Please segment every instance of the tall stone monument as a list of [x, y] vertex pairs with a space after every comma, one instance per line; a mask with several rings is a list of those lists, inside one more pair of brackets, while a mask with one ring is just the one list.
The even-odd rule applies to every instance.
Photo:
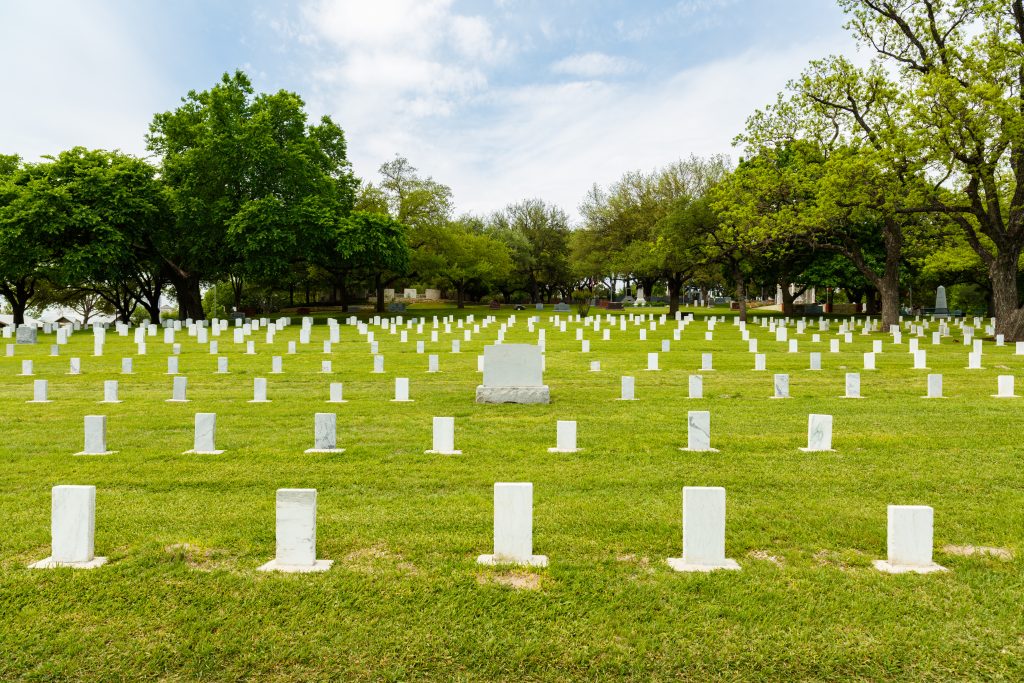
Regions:
[[937, 289], [934, 310], [935, 317], [947, 317], [949, 313], [947, 305], [946, 292], [944, 286], [940, 285]]
[[550, 394], [549, 387], [543, 384], [543, 360], [540, 347], [527, 344], [499, 344], [484, 347], [484, 361], [483, 384], [476, 388], [476, 403], [514, 403], [529, 404], [550, 402]]

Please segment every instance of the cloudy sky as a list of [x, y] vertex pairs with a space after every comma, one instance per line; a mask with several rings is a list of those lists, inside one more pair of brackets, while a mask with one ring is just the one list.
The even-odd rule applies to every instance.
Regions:
[[458, 211], [485, 213], [529, 196], [561, 204], [572, 216], [591, 183], [609, 184], [627, 170], [654, 168], [690, 154], [736, 153], [731, 144], [749, 112], [767, 103], [810, 59], [853, 49], [833, 0], [565, 0], [300, 0], [293, 2], [222, 0], [0, 0], [0, 88], [6, 104], [0, 108], [0, 151], [33, 159], [77, 145], [145, 154], [143, 137], [154, 113], [174, 108], [188, 89], [205, 90], [225, 71], [245, 69], [260, 90], [288, 89], [301, 94], [313, 115], [328, 114], [345, 129], [356, 174], [374, 181], [379, 164], [401, 153], [425, 174], [453, 187]]

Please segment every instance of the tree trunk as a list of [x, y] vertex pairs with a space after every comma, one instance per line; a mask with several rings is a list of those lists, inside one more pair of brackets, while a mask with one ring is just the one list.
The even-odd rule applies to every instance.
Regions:
[[739, 304], [739, 319], [742, 323], [747, 321], [747, 305], [746, 282], [742, 269], [736, 267], [734, 270], [734, 278], [736, 281], [736, 291]]
[[191, 318], [195, 320], [205, 320], [205, 315], [203, 309], [198, 276], [191, 274], [183, 276], [173, 269], [169, 269], [169, 278], [175, 290], [179, 308], [179, 319]]
[[881, 303], [882, 330], [888, 331], [891, 325], [899, 325], [899, 317], [900, 299], [898, 278], [895, 274], [884, 278], [879, 282], [878, 292]]
[[464, 286], [456, 286], [457, 300], [457, 309], [464, 309]]
[[795, 306], [794, 304], [797, 294], [791, 291], [790, 286], [788, 282], [780, 282], [779, 285], [781, 289], [782, 297], [783, 301], [782, 306], [782, 314], [785, 316], [794, 316]]
[[230, 283], [233, 291], [234, 307], [238, 310], [242, 310], [242, 297], [244, 285], [244, 281], [242, 277], [230, 276]]
[[667, 277], [667, 286], [669, 294], [669, 315], [673, 316], [679, 311], [680, 292], [682, 284], [682, 277], [677, 273]]
[[13, 323], [15, 327], [25, 324], [25, 311], [27, 307], [27, 301], [8, 297], [10, 300], [13, 316]]
[[1004, 335], [1005, 341], [1024, 341], [1024, 310], [1020, 307], [1017, 277], [1018, 271], [1019, 250], [1007, 251], [1001, 250], [996, 253], [989, 267], [989, 275], [992, 285], [992, 300], [996, 323], [995, 333]]
[[375, 311], [380, 313], [385, 311], [384, 292], [384, 284], [380, 273], [375, 273], [374, 278], [374, 285], [376, 301], [375, 306]]

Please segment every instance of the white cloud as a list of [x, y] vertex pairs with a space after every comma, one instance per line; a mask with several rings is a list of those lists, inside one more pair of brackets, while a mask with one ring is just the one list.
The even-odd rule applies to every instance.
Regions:
[[[810, 43], [771, 53], [759, 51], [681, 71], [668, 80], [649, 84], [593, 81], [531, 86], [495, 91], [488, 95], [500, 112], [495, 119], [482, 120], [443, 137], [409, 136], [411, 146], [400, 149], [415, 164], [453, 187], [458, 210], [484, 214], [522, 198], [539, 197], [558, 204], [575, 216], [578, 205], [593, 182], [607, 186], [628, 170], [653, 169], [691, 154], [706, 155], [721, 153], [736, 155], [731, 142], [753, 110], [772, 101], [788, 79], [798, 74], [808, 61], [836, 46]], [[361, 150], [355, 153], [357, 168], [365, 174], [386, 157], [367, 164]]]
[[620, 75], [638, 68], [638, 64], [631, 60], [598, 52], [590, 52], [569, 56], [553, 64], [551, 68], [555, 73], [584, 78], [598, 78], [604, 76]]
[[93, 148], [118, 149], [134, 153], [144, 153], [144, 137], [153, 113], [173, 106], [180, 94], [167, 97], [156, 68], [146, 54], [142, 43], [115, 12], [103, 7], [71, 1], [59, 3], [10, 3], [5, 5], [0, 26], [0, 55], [7, 67], [0, 71], [0, 92], [4, 92], [5, 106], [0, 107], [0, 152], [16, 153], [31, 161], [79, 145]]

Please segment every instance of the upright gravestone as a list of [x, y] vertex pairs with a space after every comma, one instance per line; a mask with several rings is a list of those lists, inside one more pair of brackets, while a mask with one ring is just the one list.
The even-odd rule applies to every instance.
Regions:
[[37, 343], [37, 337], [38, 331], [35, 326], [23, 325], [17, 326], [16, 335], [16, 344], [33, 344]]
[[549, 387], [543, 384], [543, 359], [539, 346], [525, 344], [499, 344], [484, 347], [484, 361], [483, 384], [476, 388], [476, 403], [509, 403], [530, 404], [551, 402]]
[[947, 305], [946, 292], [944, 286], [939, 286], [937, 289], [935, 302], [934, 313], [936, 317], [947, 317], [949, 312]]

